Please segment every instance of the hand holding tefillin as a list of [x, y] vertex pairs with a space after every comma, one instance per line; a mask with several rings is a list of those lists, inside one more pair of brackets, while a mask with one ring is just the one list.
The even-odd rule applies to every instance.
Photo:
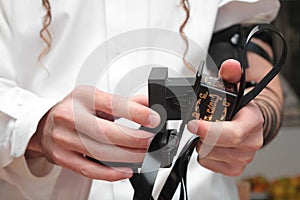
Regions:
[[[194, 78], [174, 78], [168, 77], [168, 68], [162, 67], [156, 67], [151, 70], [148, 81], [149, 105], [152, 109], [159, 113], [161, 117], [161, 124], [154, 129], [142, 128], [147, 131], [156, 133], [149, 147], [143, 163], [142, 164], [140, 173], [134, 174], [133, 178], [131, 178], [131, 182], [135, 190], [134, 200], [151, 199], [151, 193], [157, 174], [159, 168], [164, 168], [171, 167], [175, 156], [177, 153], [179, 145], [185, 126], [190, 120], [197, 119], [201, 119], [211, 121], [220, 121], [229, 120], [233, 117], [238, 98], [238, 92], [236, 84], [225, 82], [219, 78], [202, 74], [204, 63], [199, 68]], [[181, 169], [182, 165], [187, 167], [189, 156], [193, 149], [193, 145], [188, 145], [182, 152], [185, 154], [182, 160], [180, 154], [172, 170], [179, 171], [186, 171], [186, 169]], [[182, 175], [176, 174], [171, 177], [176, 179], [171, 186], [168, 191], [176, 192], [175, 191], [180, 180], [175, 178]], [[181, 120], [180, 128], [174, 129], [168, 127], [168, 122]], [[170, 196], [173, 194], [163, 194], [161, 195]]]
[[[196, 77], [192, 78], [172, 78], [168, 77], [168, 69], [161, 67], [152, 69], [148, 81], [149, 105], [151, 108], [160, 114], [162, 123], [156, 129], [144, 129], [155, 133], [154, 137], [149, 147], [143, 163], [141, 167], [140, 173], [136, 173], [130, 180], [135, 191], [133, 199], [136, 200], [153, 199], [151, 195], [153, 187], [157, 174], [159, 168], [172, 166], [174, 156], [176, 155], [184, 128], [188, 121], [195, 119], [201, 119], [211, 121], [220, 121], [231, 120], [239, 110], [257, 96], [280, 71], [285, 61], [287, 54], [287, 46], [282, 34], [269, 24], [260, 24], [253, 28], [246, 41], [243, 52], [243, 59], [241, 63], [242, 71], [241, 79], [238, 87], [234, 84], [228, 83], [217, 78], [206, 75], [202, 73], [203, 66], [199, 67]], [[246, 84], [245, 71], [245, 66], [247, 63], [247, 46], [252, 38], [256, 35], [265, 31], [277, 34], [282, 41], [282, 50], [281, 55], [268, 74], [247, 93], [244, 94]], [[188, 163], [197, 139], [188, 142], [180, 153], [164, 186], [158, 198], [160, 200], [171, 200], [180, 182], [181, 188], [180, 199], [187, 199], [186, 187], [186, 172]], [[179, 130], [175, 129], [169, 129], [167, 123], [171, 120], [182, 120]]]
[[153, 68], [149, 76], [148, 82], [149, 106], [162, 116], [164, 124], [158, 127], [159, 130], [151, 130], [154, 132], [159, 132], [163, 133], [161, 137], [160, 143], [157, 144], [157, 149], [162, 148], [166, 148], [162, 151], [162, 162], [161, 167], [166, 167], [170, 166], [177, 151], [176, 147], [179, 143], [181, 136], [176, 129], [167, 129], [167, 122], [171, 120], [182, 120], [183, 124], [193, 119], [201, 119], [211, 121], [222, 121], [231, 119], [236, 105], [238, 92], [236, 84], [232, 84], [215, 77], [210, 76], [202, 73], [203, 65], [201, 65], [195, 78], [172, 78], [168, 77], [168, 68], [160, 67]]

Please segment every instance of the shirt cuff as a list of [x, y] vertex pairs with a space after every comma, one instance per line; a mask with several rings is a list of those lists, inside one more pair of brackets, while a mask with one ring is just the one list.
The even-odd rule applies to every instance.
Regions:
[[29, 141], [32, 136], [35, 132], [37, 128], [38, 124], [40, 120], [50, 108], [54, 106], [58, 101], [58, 99], [52, 99], [38, 98], [38, 97], [31, 100], [29, 104], [28, 101], [26, 107], [24, 110], [19, 116], [15, 122], [14, 127], [14, 129], [11, 138], [11, 150], [10, 155], [13, 157], [18, 157], [24, 154], [26, 150]]

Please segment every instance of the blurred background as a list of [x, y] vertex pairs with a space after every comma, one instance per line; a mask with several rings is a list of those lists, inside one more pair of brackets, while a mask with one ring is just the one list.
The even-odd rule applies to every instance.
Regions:
[[282, 31], [288, 44], [288, 57], [285, 65], [281, 73], [284, 90], [285, 100], [284, 118], [283, 125], [278, 136], [267, 147], [262, 149], [257, 153], [255, 158], [252, 162], [246, 169], [239, 179], [249, 181], [251, 184], [251, 199], [292, 200], [300, 200], [300, 99], [300, 15], [300, 0], [281, 0], [281, 9], [278, 18], [274, 21], [274, 25]]

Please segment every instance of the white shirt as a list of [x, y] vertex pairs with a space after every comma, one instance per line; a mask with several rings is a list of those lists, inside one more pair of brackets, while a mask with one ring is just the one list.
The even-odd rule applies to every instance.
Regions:
[[[178, 37], [178, 29], [184, 18], [185, 13], [179, 5], [180, 0], [129, 0], [125, 1], [115, 0], [56, 0], [50, 1], [52, 9], [53, 18], [50, 29], [53, 37], [52, 49], [43, 61], [44, 66], [39, 65], [36, 59], [44, 47], [39, 35], [44, 13], [41, 1], [31, 0], [0, 0], [0, 134], [0, 190], [1, 198], [10, 199], [132, 199], [132, 190], [127, 180], [116, 182], [94, 181], [90, 194], [91, 181], [81, 176], [57, 166], [53, 166], [43, 159], [30, 160], [26, 162], [23, 156], [30, 138], [35, 131], [38, 123], [42, 116], [55, 104], [69, 93], [75, 86], [83, 83], [92, 84], [103, 90], [128, 96], [144, 91], [147, 74], [148, 66], [157, 64], [169, 67], [173, 75], [191, 75], [189, 71], [183, 67], [180, 56], [184, 49], [184, 43], [179, 39], [170, 43], [168, 39]], [[187, 58], [196, 66], [205, 55], [212, 33], [236, 23], [246, 23], [269, 22], [275, 18], [279, 8], [279, 2], [275, 0], [211, 0], [207, 1], [199, 0], [190, 0], [191, 10], [191, 16], [185, 31], [192, 45]], [[237, 199], [234, 179], [210, 171], [200, 166], [193, 158], [188, 173], [188, 187], [190, 199]], [[164, 179], [168, 175], [168, 170], [161, 170], [153, 195], [157, 195]], [[129, 77], [137, 72], [140, 82], [136, 83]], [[151, 42], [138, 44], [134, 37], [144, 37], [143, 41]], [[102, 60], [98, 60], [94, 56], [103, 51]], [[142, 35], [148, 32], [153, 35]], [[127, 38], [131, 39], [129, 44]]]

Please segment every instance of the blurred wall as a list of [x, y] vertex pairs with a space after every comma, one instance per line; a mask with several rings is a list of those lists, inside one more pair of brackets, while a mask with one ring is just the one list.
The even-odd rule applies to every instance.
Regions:
[[262, 149], [258, 151], [253, 161], [249, 164], [244, 173], [241, 177], [249, 177], [257, 175], [261, 175], [265, 176], [269, 179], [274, 179], [285, 176], [291, 176], [300, 175], [300, 126], [293, 126], [289, 127], [282, 127], [278, 135], [269, 145]]

